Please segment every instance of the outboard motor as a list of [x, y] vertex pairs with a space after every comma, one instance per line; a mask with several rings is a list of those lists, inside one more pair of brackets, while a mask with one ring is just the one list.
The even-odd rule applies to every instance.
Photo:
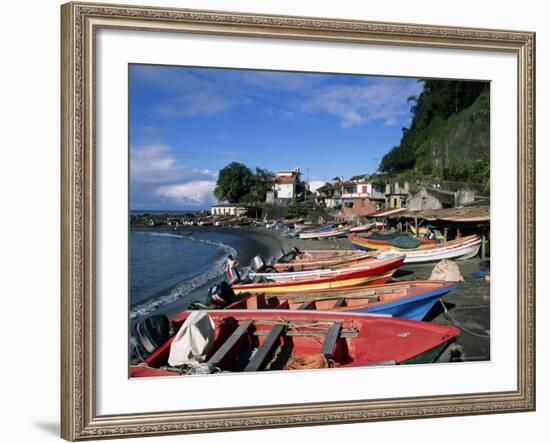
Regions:
[[230, 285], [226, 281], [222, 281], [209, 289], [208, 294], [210, 301], [208, 302], [218, 305], [224, 306], [228, 304], [233, 300], [235, 295]]
[[165, 315], [156, 315], [148, 317], [144, 320], [136, 324], [135, 331], [140, 345], [149, 353], [151, 353], [161, 345], [167, 341], [170, 336], [170, 323], [168, 319]]
[[259, 255], [255, 255], [257, 256], [253, 257], [249, 265], [249, 268], [251, 272], [258, 272], [264, 269], [265, 268], [265, 264], [263, 258]]
[[289, 250], [290, 251], [285, 253], [283, 249], [281, 249], [282, 255], [277, 261], [279, 263], [288, 263], [295, 259], [300, 253], [300, 251], [297, 247], [293, 247]]

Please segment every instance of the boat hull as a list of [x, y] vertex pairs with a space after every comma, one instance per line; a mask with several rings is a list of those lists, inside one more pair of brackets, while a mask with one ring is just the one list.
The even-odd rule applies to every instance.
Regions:
[[[474, 257], [478, 254], [481, 244], [481, 240], [477, 235], [458, 240], [442, 244], [434, 245], [422, 245], [414, 249], [405, 249], [392, 246], [388, 246], [384, 249], [383, 254], [389, 254], [396, 253], [405, 255], [405, 263], [423, 263], [442, 260], [444, 259], [465, 260]], [[350, 236], [354, 249], [367, 251], [370, 250], [369, 243], [365, 243], [360, 237]]]
[[335, 269], [362, 263], [365, 260], [371, 259], [376, 257], [378, 253], [369, 251], [349, 251], [354, 253], [326, 258], [296, 259], [287, 263], [277, 263], [272, 266], [277, 272], [294, 271], [304, 271], [330, 268]]
[[[243, 365], [245, 371], [249, 371], [254, 351], [270, 340], [274, 328], [279, 328], [279, 338], [271, 352], [289, 345], [292, 356], [326, 356], [329, 351], [330, 367], [356, 367], [393, 364], [406, 364], [432, 361], [450, 341], [459, 334], [460, 330], [453, 326], [361, 314], [311, 311], [265, 310], [234, 310], [230, 311], [206, 311], [215, 327], [212, 347], [205, 361], [216, 360], [216, 371], [242, 372]], [[185, 374], [178, 368], [168, 367], [168, 360], [174, 335], [144, 359], [144, 363], [130, 368], [130, 377], [178, 376]], [[224, 357], [217, 360], [213, 358], [237, 330], [241, 330], [240, 338], [224, 351]], [[178, 314], [172, 321], [173, 329], [178, 330], [190, 315], [189, 311]], [[252, 370], [270, 370], [289, 369], [282, 360], [282, 366], [271, 366], [272, 358], [265, 354], [265, 362], [269, 362], [269, 368], [258, 366]], [[331, 329], [336, 323], [340, 326], [329, 350], [325, 347]], [[239, 362], [245, 356], [244, 365]], [[277, 358], [286, 357], [279, 353]]]
[[[382, 285], [314, 292], [273, 294], [266, 299], [263, 294], [251, 294], [232, 303], [225, 309], [241, 309], [245, 308], [260, 309], [303, 309], [303, 304], [308, 303], [307, 310], [331, 310], [335, 312], [357, 312], [380, 315], [385, 315], [412, 320], [423, 320], [433, 307], [443, 296], [456, 288], [456, 284], [431, 280], [384, 284]], [[342, 304], [334, 305], [341, 300]]]
[[[285, 273], [284, 277], [277, 273], [271, 274], [261, 274], [272, 281], [264, 283], [237, 284], [232, 286], [233, 291], [237, 294], [245, 292], [261, 292], [265, 293], [278, 292], [298, 292], [329, 289], [358, 286], [368, 284], [380, 284], [389, 280], [398, 267], [403, 264], [404, 256], [398, 256], [382, 260], [378, 260], [370, 262], [362, 267], [352, 268], [346, 268], [329, 272], [322, 270], [318, 272], [310, 271], [303, 273]], [[302, 274], [298, 276], [295, 274]]]
[[410, 320], [423, 320], [432, 309], [439, 301], [441, 297], [453, 289], [441, 289], [417, 296], [401, 301], [390, 302], [377, 306], [369, 307], [360, 311], [365, 313], [391, 315], [391, 316]]
[[342, 229], [326, 230], [322, 231], [310, 232], [300, 233], [299, 236], [300, 239], [311, 239], [332, 238], [345, 237], [349, 230], [349, 228], [340, 228]]

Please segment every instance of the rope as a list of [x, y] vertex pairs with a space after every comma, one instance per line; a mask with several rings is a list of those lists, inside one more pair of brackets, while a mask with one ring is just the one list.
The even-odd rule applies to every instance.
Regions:
[[297, 356], [292, 356], [287, 363], [283, 369], [287, 370], [318, 369], [327, 368], [329, 367], [329, 362], [323, 355], [319, 354], [315, 354], [311, 355]]
[[130, 336], [130, 344], [134, 353], [134, 354], [138, 360], [142, 363], [145, 361], [145, 357], [142, 354], [138, 343], [136, 338], [132, 336], [131, 338]]
[[[486, 338], [490, 338], [490, 335], [486, 334], [479, 334], [472, 331], [466, 328], [451, 315], [442, 300], [440, 299], [439, 301], [443, 308], [445, 314], [451, 323], [465, 332], [469, 334], [477, 337]], [[473, 307], [466, 307], [469, 308], [475, 308]]]
[[282, 325], [292, 330], [296, 330], [298, 328], [307, 328], [311, 329], [324, 330], [328, 327], [332, 326], [335, 322], [327, 321], [304, 322], [288, 320], [283, 318], [279, 318], [278, 320], [268, 320], [258, 319], [255, 324], [262, 325], [274, 325]]

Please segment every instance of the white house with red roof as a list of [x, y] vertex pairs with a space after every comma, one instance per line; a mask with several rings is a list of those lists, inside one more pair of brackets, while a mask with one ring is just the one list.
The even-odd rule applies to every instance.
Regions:
[[296, 167], [291, 170], [287, 170], [277, 171], [275, 176], [273, 178], [273, 188], [272, 195], [268, 195], [268, 199], [281, 200], [294, 201], [296, 198], [297, 184], [299, 183], [301, 171], [299, 167]]

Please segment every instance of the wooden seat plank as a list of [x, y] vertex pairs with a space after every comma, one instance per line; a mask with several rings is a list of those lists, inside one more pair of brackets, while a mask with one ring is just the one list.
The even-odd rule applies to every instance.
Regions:
[[282, 324], [278, 324], [273, 327], [256, 353], [252, 358], [247, 365], [244, 370], [246, 372], [254, 372], [260, 370], [268, 356], [270, 352], [279, 339], [281, 335], [285, 330], [286, 326]]
[[238, 327], [227, 339], [208, 361], [211, 365], [218, 366], [222, 362], [227, 355], [235, 346], [243, 335], [246, 333], [253, 323], [253, 320], [248, 320], [241, 323]]
[[329, 329], [325, 337], [321, 351], [321, 354], [325, 356], [328, 359], [332, 358], [335, 346], [338, 338], [339, 338], [342, 327], [342, 322], [338, 321], [333, 324]]
[[313, 303], [313, 301], [306, 301], [300, 305], [297, 309], [300, 310], [306, 310], [311, 307], [311, 306]]

